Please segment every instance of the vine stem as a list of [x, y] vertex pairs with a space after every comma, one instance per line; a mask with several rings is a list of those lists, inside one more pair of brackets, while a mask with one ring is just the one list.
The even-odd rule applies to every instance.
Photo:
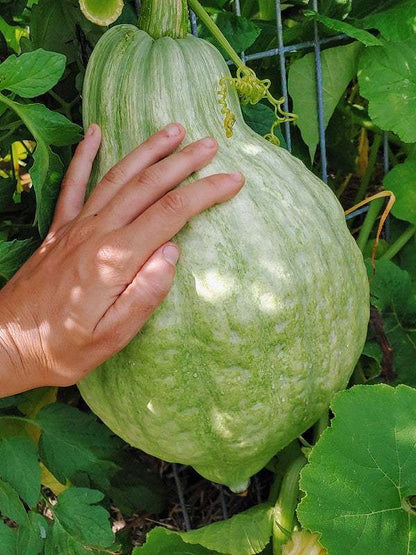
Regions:
[[205, 10], [198, 0], [188, 0], [188, 4], [193, 11], [200, 19], [218, 42], [226, 52], [230, 58], [238, 68], [244, 69], [246, 67], [229, 42], [209, 15]]
[[408, 226], [406, 230], [394, 241], [380, 258], [383, 258], [387, 260], [391, 260], [406, 244], [416, 233], [416, 225], [412, 224], [412, 225]]
[[375, 199], [371, 204], [368, 211], [361, 228], [359, 235], [357, 239], [357, 244], [362, 253], [366, 245], [375, 222], [382, 208], [383, 204], [383, 199]]
[[292, 533], [299, 493], [299, 482], [300, 472], [307, 462], [306, 457], [302, 454], [291, 462], [283, 478], [278, 498], [275, 507], [273, 525], [273, 555], [281, 555], [282, 551], [282, 547], [290, 538], [290, 534]]

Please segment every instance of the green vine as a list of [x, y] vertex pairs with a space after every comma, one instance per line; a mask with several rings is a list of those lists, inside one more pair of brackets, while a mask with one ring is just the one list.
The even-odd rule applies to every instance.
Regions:
[[265, 98], [273, 107], [275, 115], [275, 119], [269, 131], [264, 137], [273, 144], [278, 145], [281, 143], [275, 133], [275, 128], [283, 122], [294, 121], [298, 115], [286, 112], [282, 109], [282, 105], [285, 101], [284, 96], [276, 100], [270, 92], [271, 81], [268, 79], [260, 80], [252, 69], [246, 66], [239, 57], [219, 28], [201, 5], [198, 0], [188, 0], [189, 5], [207, 27], [230, 57], [237, 67], [236, 77], [227, 76], [220, 78], [218, 94], [221, 107], [221, 112], [224, 116], [224, 126], [226, 137], [229, 138], [233, 135], [233, 129], [236, 119], [235, 114], [231, 111], [228, 101], [228, 86], [234, 87], [238, 94], [242, 104], [250, 104], [255, 105]]

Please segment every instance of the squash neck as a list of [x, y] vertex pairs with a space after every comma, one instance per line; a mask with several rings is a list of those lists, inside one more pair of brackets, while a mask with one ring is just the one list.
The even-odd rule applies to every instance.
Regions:
[[150, 35], [152, 38], [157, 39], [166, 36], [174, 38], [185, 38], [188, 32], [188, 12], [186, 0], [142, 0], [142, 4], [141, 13], [139, 21], [139, 27]]

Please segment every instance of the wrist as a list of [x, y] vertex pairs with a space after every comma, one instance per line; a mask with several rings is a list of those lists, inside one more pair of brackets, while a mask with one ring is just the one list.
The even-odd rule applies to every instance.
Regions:
[[43, 373], [37, 365], [30, 362], [31, 360], [35, 361], [34, 353], [34, 349], [29, 337], [33, 332], [28, 325], [25, 330], [18, 318], [6, 307], [0, 294], [0, 398], [5, 397], [45, 385], [43, 377]]

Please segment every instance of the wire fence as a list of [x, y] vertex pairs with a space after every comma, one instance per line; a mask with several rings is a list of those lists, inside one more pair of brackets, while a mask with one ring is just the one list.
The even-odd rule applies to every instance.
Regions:
[[[348, 35], [340, 34], [335, 36], [320, 38], [318, 22], [314, 19], [313, 40], [288, 45], [284, 45], [282, 10], [281, 0], [275, 0], [277, 48], [270, 49], [265, 51], [257, 52], [247, 55], [241, 51], [240, 56], [243, 62], [258, 60], [277, 56], [279, 61], [279, 68], [281, 88], [281, 93], [285, 100], [283, 105], [284, 111], [289, 112], [288, 79], [286, 60], [286, 55], [308, 49], [313, 49], [315, 56], [316, 96], [318, 122], [321, 170], [321, 179], [328, 184], [328, 163], [325, 130], [324, 83], [321, 56], [321, 46], [333, 43], [338, 43], [349, 39]], [[191, 530], [190, 521], [179, 476], [174, 465], [175, 482], [186, 529]], [[389, 170], [388, 133], [383, 134], [383, 166], [385, 175]], [[287, 149], [292, 152], [292, 137], [291, 126], [290, 122], [284, 122], [284, 133]], [[191, 30], [194, 35], [198, 36], [197, 18], [191, 10], [190, 17]], [[222, 486], [219, 486], [222, 493], [221, 500], [223, 519], [228, 518], [226, 498], [223, 494]], [[350, 214], [346, 219], [351, 219], [368, 211], [368, 207], [363, 207]], [[241, 9], [240, 0], [234, 0], [234, 10], [237, 15], [241, 15]], [[318, 0], [312, 0], [312, 9], [318, 13]], [[254, 476], [254, 484], [259, 495], [258, 479]]]

